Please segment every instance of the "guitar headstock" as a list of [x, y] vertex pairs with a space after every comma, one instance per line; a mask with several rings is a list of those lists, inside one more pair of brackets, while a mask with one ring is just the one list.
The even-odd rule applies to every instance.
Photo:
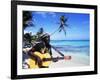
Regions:
[[64, 59], [67, 60], [71, 60], [72, 57], [70, 56], [64, 56]]

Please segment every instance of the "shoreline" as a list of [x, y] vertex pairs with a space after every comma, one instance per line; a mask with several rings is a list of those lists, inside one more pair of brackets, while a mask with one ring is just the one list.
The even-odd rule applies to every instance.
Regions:
[[[63, 54], [66, 56], [71, 56], [73, 58], [70, 60], [60, 60], [57, 62], [53, 62], [50, 64], [50, 68], [57, 68], [68, 67], [72, 67], [85, 66], [89, 66], [90, 60], [89, 61], [89, 56], [83, 55], [85, 54], [75, 53], [76, 54], [73, 53], [67, 52]], [[61, 56], [56, 52], [56, 51], [52, 49], [53, 57]]]

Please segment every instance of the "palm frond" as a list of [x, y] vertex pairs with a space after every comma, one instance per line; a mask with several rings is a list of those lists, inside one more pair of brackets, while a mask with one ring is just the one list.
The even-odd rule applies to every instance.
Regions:
[[64, 21], [65, 24], [68, 20], [68, 19], [67, 17]]
[[68, 27], [67, 20], [68, 22], [68, 18], [64, 18], [66, 17], [63, 15], [60, 17], [60, 21], [59, 32], [63, 31], [66, 37], [66, 32], [65, 27]]
[[23, 29], [27, 29], [26, 28], [31, 26], [32, 28], [34, 25], [32, 18], [32, 12], [28, 11], [23, 11]]
[[64, 24], [65, 27], [68, 27], [68, 24]]

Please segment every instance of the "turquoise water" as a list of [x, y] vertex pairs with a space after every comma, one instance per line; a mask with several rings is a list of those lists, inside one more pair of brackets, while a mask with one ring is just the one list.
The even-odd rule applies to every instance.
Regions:
[[74, 54], [78, 52], [78, 53], [83, 54], [89, 56], [90, 55], [89, 51], [90, 53], [90, 41], [88, 40], [51, 40], [50, 44], [51, 42], [51, 46], [52, 45], [58, 49], [60, 51], [66, 52], [70, 52]]

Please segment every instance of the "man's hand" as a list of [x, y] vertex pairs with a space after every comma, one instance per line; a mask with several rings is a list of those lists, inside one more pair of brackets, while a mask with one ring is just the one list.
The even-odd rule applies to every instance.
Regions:
[[35, 64], [39, 66], [40, 69], [42, 65], [42, 60], [38, 57], [36, 57], [36, 59]]

